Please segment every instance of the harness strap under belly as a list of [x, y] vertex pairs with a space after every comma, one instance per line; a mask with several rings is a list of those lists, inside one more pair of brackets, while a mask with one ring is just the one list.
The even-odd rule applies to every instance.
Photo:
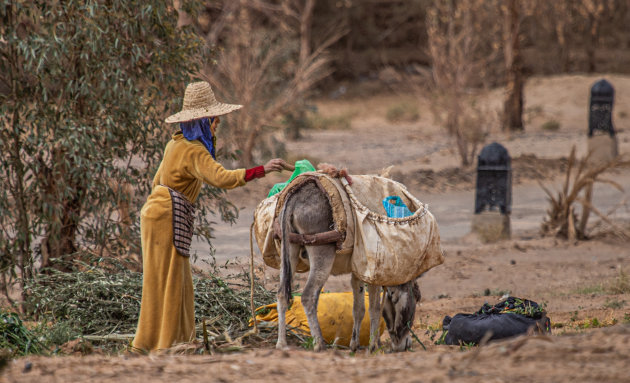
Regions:
[[[337, 242], [343, 238], [342, 234], [336, 230], [329, 231], [315, 234], [300, 234], [292, 232], [289, 233], [289, 242], [302, 245], [316, 246], [329, 244]], [[281, 228], [278, 219], [275, 219], [273, 225], [275, 239], [281, 239]]]

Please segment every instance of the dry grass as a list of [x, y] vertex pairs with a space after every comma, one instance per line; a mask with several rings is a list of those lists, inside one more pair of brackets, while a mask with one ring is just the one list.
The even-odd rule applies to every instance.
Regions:
[[550, 120], [548, 121], [547, 121], [541, 125], [541, 129], [547, 131], [554, 132], [559, 130], [560, 128], [560, 124], [558, 121], [554, 120]]
[[386, 117], [387, 121], [394, 123], [403, 122], [415, 122], [419, 120], [420, 114], [417, 105], [409, 103], [403, 102], [392, 106], [387, 110]]
[[320, 114], [316, 113], [309, 117], [309, 121], [313, 129], [322, 130], [349, 130], [351, 127], [352, 120], [356, 115], [356, 113], [349, 111], [344, 113], [336, 115], [330, 116], [324, 116]]
[[577, 289], [575, 293], [586, 295], [621, 295], [630, 293], [630, 276], [620, 267], [616, 276], [604, 282], [593, 285], [584, 286]]
[[625, 294], [630, 293], [630, 276], [620, 268], [619, 268], [617, 276], [607, 285], [606, 289], [609, 293], [614, 294]]
[[[547, 195], [551, 206], [547, 211], [547, 216], [542, 224], [541, 231], [543, 235], [551, 235], [572, 240], [587, 238], [585, 231], [588, 217], [584, 212], [593, 212], [623, 235], [630, 237], [630, 233], [610, 220], [607, 215], [602, 213], [591, 204], [591, 193], [593, 185], [598, 182], [607, 184], [623, 192], [621, 185], [611, 179], [601, 178], [604, 174], [620, 167], [628, 166], [630, 162], [620, 156], [609, 162], [601, 164], [589, 164], [589, 155], [578, 161], [576, 157], [576, 149], [574, 144], [569, 157], [565, 179], [561, 190], [554, 194], [540, 182], [539, 183]], [[583, 217], [578, 217], [576, 213], [576, 207], [578, 203], [582, 205]]]

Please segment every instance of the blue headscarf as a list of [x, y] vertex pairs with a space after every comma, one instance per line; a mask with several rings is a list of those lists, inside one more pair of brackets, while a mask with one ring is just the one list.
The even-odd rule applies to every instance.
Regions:
[[209, 118], [203, 118], [180, 123], [180, 127], [185, 138], [190, 141], [197, 140], [201, 141], [213, 158], [216, 160], [215, 151], [215, 137], [212, 135], [210, 127], [215, 117]]

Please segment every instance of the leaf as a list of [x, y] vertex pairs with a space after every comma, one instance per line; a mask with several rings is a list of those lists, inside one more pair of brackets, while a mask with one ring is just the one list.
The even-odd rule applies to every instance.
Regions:
[[612, 186], [619, 191], [623, 193], [624, 189], [620, 184], [615, 181], [607, 179], [597, 178], [596, 181], [597, 182], [611, 185]]

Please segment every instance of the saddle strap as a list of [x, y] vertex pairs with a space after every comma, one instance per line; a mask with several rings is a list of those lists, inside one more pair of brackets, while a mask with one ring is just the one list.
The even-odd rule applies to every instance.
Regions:
[[[289, 235], [289, 242], [301, 245], [302, 246], [307, 245], [312, 246], [327, 245], [325, 244], [335, 243], [344, 237], [339, 231], [335, 230], [314, 234], [301, 234], [290, 232]], [[281, 240], [281, 229], [278, 218], [276, 218], [273, 223], [274, 235], [274, 239]]]

